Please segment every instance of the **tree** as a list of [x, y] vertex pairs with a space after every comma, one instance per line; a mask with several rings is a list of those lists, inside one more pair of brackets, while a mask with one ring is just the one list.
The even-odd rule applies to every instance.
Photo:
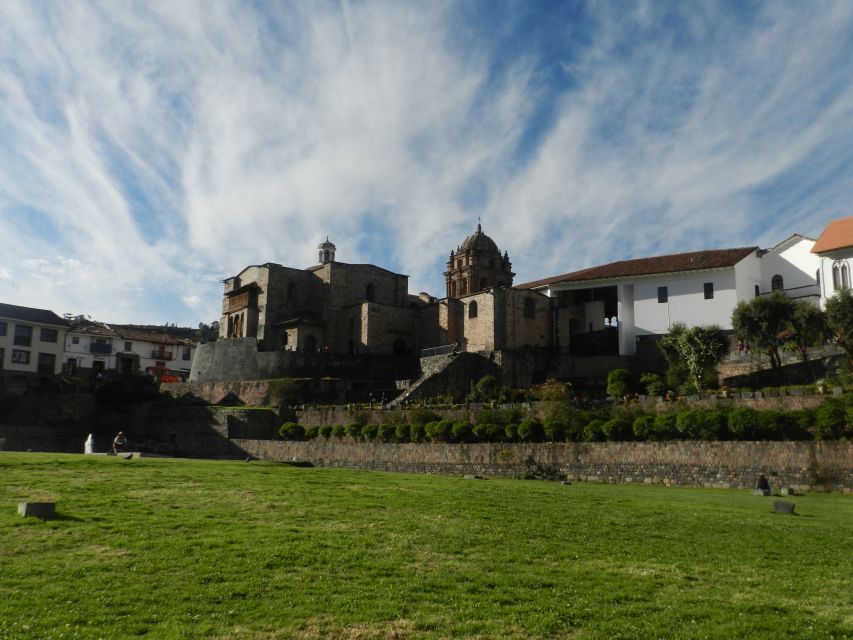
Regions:
[[691, 385], [698, 391], [703, 390], [705, 378], [711, 375], [713, 370], [725, 354], [728, 348], [728, 341], [721, 328], [714, 325], [686, 328], [679, 326], [675, 335], [671, 335], [661, 341], [666, 341], [664, 348], [669, 351], [669, 358], [677, 359], [680, 366], [687, 371]]
[[669, 333], [661, 338], [658, 342], [658, 348], [661, 354], [667, 363], [666, 384], [671, 390], [677, 390], [687, 379], [689, 374], [681, 358], [679, 350], [677, 345], [680, 337], [687, 329], [686, 323], [680, 322], [676, 322], [671, 325]]
[[816, 306], [804, 300], [794, 300], [793, 305], [793, 311], [790, 322], [795, 334], [794, 339], [803, 362], [808, 361], [808, 347], [820, 345], [831, 337], [831, 331], [827, 323], [825, 314]]
[[825, 308], [826, 320], [835, 337], [836, 342], [841, 349], [845, 351], [852, 366], [853, 364], [853, 292], [847, 288], [843, 288], [832, 297], [827, 300]]
[[200, 342], [215, 342], [219, 336], [219, 321], [215, 320], [209, 324], [203, 323], [204, 322], [198, 324], [198, 337]]
[[612, 370], [608, 373], [606, 390], [608, 395], [617, 398], [623, 397], [631, 390], [632, 382], [632, 378], [630, 372], [626, 369], [621, 368]]
[[777, 291], [767, 295], [756, 297], [748, 301], [741, 301], [736, 307], [732, 316], [732, 324], [739, 338], [752, 343], [769, 356], [772, 368], [776, 369], [781, 366], [781, 359], [779, 353], [781, 342], [780, 335], [790, 324], [794, 308], [793, 302], [781, 292]]

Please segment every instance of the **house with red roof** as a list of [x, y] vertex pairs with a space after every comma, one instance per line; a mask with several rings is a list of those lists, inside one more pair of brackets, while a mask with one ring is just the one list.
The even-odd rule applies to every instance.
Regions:
[[818, 260], [817, 282], [820, 292], [821, 306], [841, 288], [851, 288], [851, 260], [853, 260], [853, 216], [843, 218], [831, 221], [820, 235], [811, 250]]
[[817, 262], [810, 250], [816, 241], [799, 235], [795, 235], [765, 251], [756, 246], [705, 250], [618, 261], [518, 285], [557, 299], [557, 308], [568, 312], [568, 342], [571, 353], [579, 355], [609, 354], [634, 355], [640, 342], [657, 338], [668, 333], [673, 324], [682, 323], [691, 326], [715, 324], [726, 330], [732, 330], [732, 312], [738, 303], [779, 289], [791, 297], [819, 301], [819, 291], [816, 285]]

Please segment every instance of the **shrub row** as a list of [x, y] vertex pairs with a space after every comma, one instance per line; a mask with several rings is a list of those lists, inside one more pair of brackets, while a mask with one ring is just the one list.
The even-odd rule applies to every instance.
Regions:
[[498, 419], [516, 416], [492, 415], [496, 420], [472, 423], [465, 421], [456, 422], [433, 415], [429, 421], [414, 421], [410, 423], [328, 425], [305, 428], [293, 422], [284, 423], [279, 430], [281, 437], [288, 440], [349, 437], [357, 440], [387, 442], [438, 442], [461, 443], [488, 442], [659, 441], [684, 439], [697, 440], [827, 440], [853, 436], [853, 407], [840, 400], [827, 400], [817, 408], [792, 411], [760, 410], [744, 407], [723, 411], [694, 409], [658, 414], [624, 412], [616, 415], [604, 415], [591, 412], [574, 412], [557, 419], [540, 420], [531, 418], [501, 424]]

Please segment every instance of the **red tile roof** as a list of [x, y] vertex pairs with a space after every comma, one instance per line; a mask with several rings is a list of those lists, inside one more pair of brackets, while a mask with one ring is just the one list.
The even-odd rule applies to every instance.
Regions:
[[700, 251], [620, 261], [526, 283], [516, 286], [520, 288], [533, 289], [557, 283], [621, 278], [731, 267], [752, 253], [758, 250], [757, 246], [748, 247]]
[[853, 216], [843, 218], [831, 221], [819, 237], [811, 251], [817, 254], [850, 247], [853, 247]]

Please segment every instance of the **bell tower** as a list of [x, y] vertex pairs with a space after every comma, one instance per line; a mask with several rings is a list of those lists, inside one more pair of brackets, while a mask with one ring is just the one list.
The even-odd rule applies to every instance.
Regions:
[[457, 248], [455, 252], [451, 250], [445, 274], [447, 298], [457, 298], [484, 290], [491, 287], [512, 287], [514, 275], [507, 251], [502, 255], [494, 241], [482, 231], [482, 227], [479, 223], [475, 233], [467, 237]]
[[324, 242], [318, 245], [318, 261], [320, 264], [324, 264], [335, 261], [335, 256], [336, 246], [330, 242], [328, 236]]

